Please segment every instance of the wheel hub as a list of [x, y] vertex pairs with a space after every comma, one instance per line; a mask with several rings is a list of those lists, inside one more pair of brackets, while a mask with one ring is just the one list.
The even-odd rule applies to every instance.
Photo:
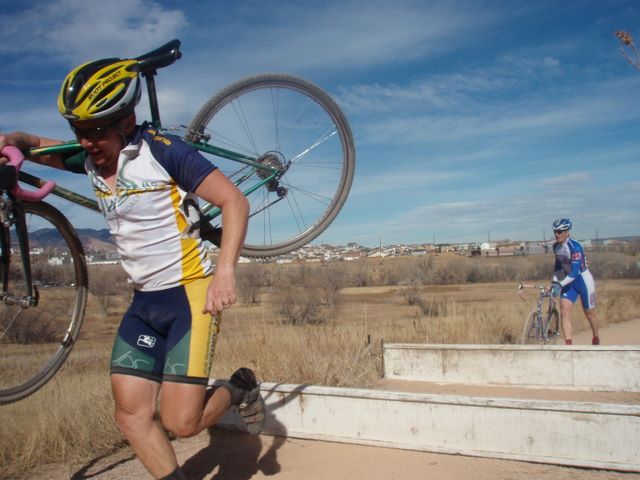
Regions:
[[268, 167], [272, 170], [262, 169], [258, 169], [257, 172], [258, 177], [262, 179], [266, 179], [270, 177], [274, 174], [273, 170], [277, 171], [276, 175], [273, 179], [266, 183], [266, 188], [271, 192], [276, 192], [279, 197], [284, 197], [287, 193], [287, 188], [281, 186], [279, 180], [286, 170], [284, 157], [280, 152], [272, 151], [264, 154], [257, 159], [256, 162]]
[[[280, 172], [284, 170], [284, 158], [282, 154], [278, 152], [272, 151], [273, 152], [268, 152], [259, 157], [256, 162], [260, 164]], [[258, 169], [257, 173], [259, 177], [263, 179], [267, 178], [272, 175], [271, 171], [264, 169]]]

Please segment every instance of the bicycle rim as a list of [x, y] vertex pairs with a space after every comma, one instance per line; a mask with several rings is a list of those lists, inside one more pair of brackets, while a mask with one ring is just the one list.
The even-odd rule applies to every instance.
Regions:
[[527, 319], [523, 328], [521, 343], [524, 344], [536, 344], [543, 343], [543, 339], [541, 338], [540, 325], [540, 320], [537, 312], [533, 310]]
[[[258, 162], [285, 171], [275, 182], [271, 182], [246, 195], [251, 205], [248, 231], [243, 251], [246, 256], [266, 257], [283, 254], [304, 245], [320, 235], [333, 221], [345, 202], [353, 179], [355, 164], [355, 151], [351, 130], [344, 115], [336, 103], [321, 89], [308, 81], [288, 75], [266, 74], [246, 78], [231, 85], [210, 99], [192, 120], [186, 140], [198, 142], [201, 134], [208, 135], [210, 144], [259, 159]], [[242, 191], [264, 179], [263, 172], [236, 162], [212, 156], [211, 160], [234, 182], [245, 178], [239, 187]]]
[[[42, 387], [57, 371], [63, 364], [76, 341], [83, 321], [87, 294], [87, 272], [81, 244], [71, 226], [64, 216], [54, 208], [42, 202], [32, 203], [24, 202], [22, 206], [29, 235], [32, 281], [39, 298], [37, 305], [25, 308], [2, 301], [0, 315], [0, 403], [9, 403], [24, 398]], [[15, 227], [4, 228], [4, 236], [9, 239], [10, 251], [1, 254], [10, 256], [8, 279], [3, 286], [3, 292], [17, 296], [27, 295], [24, 279], [24, 273]]]

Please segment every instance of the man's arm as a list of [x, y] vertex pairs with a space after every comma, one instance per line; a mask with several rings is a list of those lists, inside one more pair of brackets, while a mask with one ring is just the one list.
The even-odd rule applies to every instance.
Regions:
[[223, 229], [220, 251], [214, 277], [208, 289], [206, 304], [203, 311], [214, 314], [230, 307], [236, 300], [235, 271], [247, 230], [249, 203], [245, 196], [219, 170], [213, 170], [201, 183], [195, 192], [199, 197], [221, 208]]
[[[14, 146], [22, 151], [28, 159], [36, 163], [60, 169], [64, 169], [60, 154], [53, 154], [38, 156], [34, 156], [28, 155], [28, 150], [32, 148], [42, 147], [61, 144], [61, 141], [38, 136], [24, 132], [14, 132], [4, 135], [0, 135], [0, 149], [6, 145], [10, 145]], [[6, 157], [0, 157], [0, 164], [6, 163]]]
[[572, 253], [572, 257], [571, 264], [572, 269], [570, 273], [559, 283], [563, 287], [569, 284], [575, 280], [581, 273], [581, 269], [580, 268], [582, 259], [581, 254], [576, 254]]

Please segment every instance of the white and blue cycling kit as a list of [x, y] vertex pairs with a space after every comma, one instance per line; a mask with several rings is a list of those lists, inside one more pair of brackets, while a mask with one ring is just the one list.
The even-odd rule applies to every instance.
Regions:
[[585, 311], [595, 307], [595, 284], [592, 276], [588, 268], [587, 260], [582, 245], [577, 241], [569, 238], [564, 242], [554, 244], [553, 249], [556, 258], [554, 270], [553, 281], [559, 283], [561, 287], [561, 297], [569, 300], [574, 303], [580, 297]]
[[84, 171], [88, 174], [101, 211], [104, 215], [121, 257], [121, 263], [135, 290], [132, 302], [119, 327], [111, 358], [111, 373], [136, 376], [153, 380], [207, 385], [218, 328], [210, 314], [203, 312], [213, 267], [199, 233], [196, 191], [204, 179], [216, 169], [206, 158], [175, 136], [168, 135], [145, 124], [137, 127], [119, 154], [115, 190], [109, 186], [91, 157], [86, 151], [62, 159], [66, 168], [79, 173]]
[[63, 160], [66, 169], [81, 173], [87, 173], [91, 181], [100, 209], [104, 215], [121, 257], [121, 263], [135, 289], [142, 291], [156, 291], [183, 285], [211, 275], [213, 268], [199, 235], [199, 230], [193, 227], [199, 219], [195, 191], [204, 178], [217, 168], [196, 151], [176, 137], [157, 131], [148, 124], [143, 124], [137, 128], [119, 155], [116, 188], [113, 192], [101, 176], [92, 159], [85, 151]]

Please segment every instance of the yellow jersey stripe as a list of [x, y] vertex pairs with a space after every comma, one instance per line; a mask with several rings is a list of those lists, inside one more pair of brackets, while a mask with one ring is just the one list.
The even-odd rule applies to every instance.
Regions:
[[[181, 283], [185, 284], [197, 278], [203, 278], [204, 272], [199, 248], [200, 242], [195, 238], [191, 238], [186, 235], [180, 238], [182, 257], [182, 270], [183, 274]], [[178, 231], [185, 232], [188, 225], [185, 217], [180, 208], [182, 201], [177, 185], [173, 184], [171, 191], [171, 198], [177, 225]]]

